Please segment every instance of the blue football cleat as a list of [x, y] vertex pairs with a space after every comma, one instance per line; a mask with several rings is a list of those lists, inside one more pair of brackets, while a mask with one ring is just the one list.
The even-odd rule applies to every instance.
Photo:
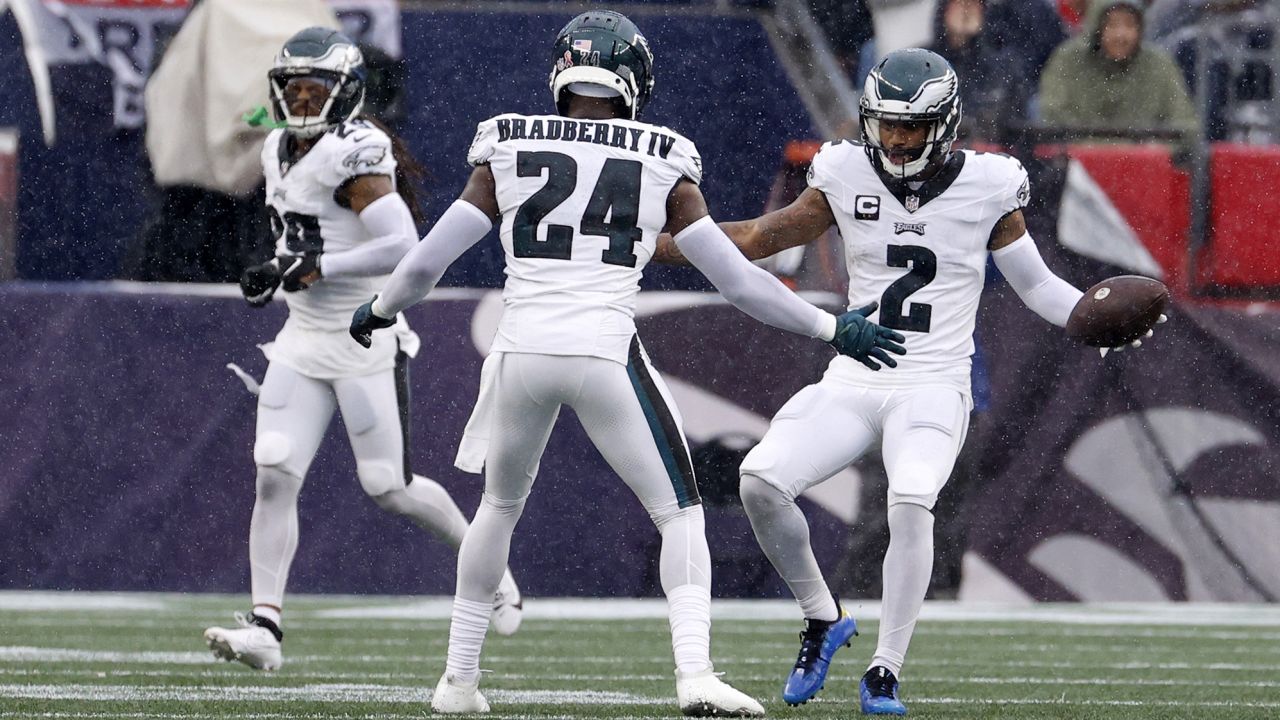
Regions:
[[837, 650], [850, 645], [850, 639], [857, 634], [856, 621], [840, 605], [837, 598], [838, 619], [834, 621], [820, 621], [806, 618], [806, 628], [800, 635], [802, 642], [797, 661], [792, 672], [786, 681], [783, 692], [783, 701], [793, 706], [805, 703], [817, 694], [823, 687], [831, 660]]
[[861, 679], [860, 690], [861, 707], [863, 714], [874, 715], [905, 715], [907, 711], [906, 706], [898, 699], [899, 682], [891, 671], [881, 666], [877, 666], [868, 670]]

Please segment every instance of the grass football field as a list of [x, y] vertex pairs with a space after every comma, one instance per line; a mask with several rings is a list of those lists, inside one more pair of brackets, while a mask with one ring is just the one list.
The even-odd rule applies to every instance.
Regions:
[[[429, 716], [429, 695], [444, 666], [449, 604], [444, 598], [294, 596], [289, 599], [284, 668], [273, 674], [257, 673], [241, 665], [215, 662], [202, 645], [204, 626], [233, 623], [229, 613], [246, 605], [244, 596], [0, 592], [0, 718], [204, 719], [419, 718]], [[1020, 609], [985, 609], [933, 602], [926, 607], [903, 679], [910, 716], [922, 718], [1280, 718], [1280, 607], [1266, 606], [1176, 605], [1042, 606]], [[652, 600], [530, 600], [523, 629], [511, 638], [489, 635], [482, 685], [497, 718], [677, 718], [665, 603]], [[804, 707], [789, 708], [778, 695], [797, 648], [798, 612], [790, 602], [716, 601], [712, 656], [727, 680], [763, 701], [771, 718], [857, 718], [856, 685], [874, 646], [876, 603], [850, 603], [863, 635], [836, 657], [825, 691]]]

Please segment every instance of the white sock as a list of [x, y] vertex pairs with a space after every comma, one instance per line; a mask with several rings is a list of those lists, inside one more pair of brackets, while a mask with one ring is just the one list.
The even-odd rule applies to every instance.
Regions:
[[669, 607], [669, 619], [672, 636], [672, 645], [676, 667], [683, 674], [702, 672], [712, 667], [709, 648], [710, 642], [710, 592], [708, 588], [693, 583], [671, 589], [666, 593]]
[[260, 605], [255, 605], [252, 611], [254, 615], [271, 621], [276, 624], [279, 628], [283, 629], [281, 611], [272, 606]]
[[479, 660], [492, 609], [492, 602], [474, 602], [455, 596], [450, 627], [446, 674], [463, 684], [474, 684], [479, 680]]
[[786, 583], [798, 602], [805, 618], [834, 622], [839, 616], [838, 608], [811, 549], [809, 528], [802, 512], [793, 500], [769, 483], [753, 475], [746, 474], [741, 477], [741, 497], [758, 543], [776, 570]]
[[933, 536], [934, 517], [929, 510], [921, 506], [908, 503], [901, 503], [889, 507], [890, 542], [883, 564], [883, 592], [878, 644], [870, 666], [884, 666], [899, 677], [906, 653], [928, 588], [934, 555]]

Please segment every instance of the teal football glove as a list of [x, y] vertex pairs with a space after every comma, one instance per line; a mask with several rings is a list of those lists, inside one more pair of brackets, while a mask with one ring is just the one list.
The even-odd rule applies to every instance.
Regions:
[[839, 353], [853, 358], [872, 370], [881, 370], [881, 363], [892, 368], [897, 366], [896, 362], [888, 353], [906, 355], [906, 349], [900, 343], [905, 342], [905, 337], [897, 332], [870, 322], [866, 318], [878, 309], [878, 303], [874, 302], [859, 309], [847, 312], [837, 317], [837, 327], [833, 339], [829, 342]]
[[372, 332], [377, 329], [390, 327], [396, 323], [396, 318], [383, 318], [373, 313], [372, 305], [376, 297], [360, 306], [353, 315], [349, 330], [350, 335], [361, 345], [366, 348], [370, 348], [372, 343]]

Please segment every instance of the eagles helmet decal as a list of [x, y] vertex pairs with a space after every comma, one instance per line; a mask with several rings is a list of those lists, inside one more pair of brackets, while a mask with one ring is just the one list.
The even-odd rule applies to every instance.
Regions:
[[603, 96], [616, 96], [628, 110], [632, 120], [637, 117], [649, 99], [654, 85], [653, 56], [646, 39], [635, 25], [622, 14], [610, 11], [590, 11], [577, 16], [560, 31], [553, 46], [552, 57], [553, 62], [549, 82], [558, 113], [567, 113], [566, 87], [571, 84], [582, 83], [601, 87]]
[[[358, 115], [364, 102], [366, 73], [363, 55], [353, 40], [339, 31], [322, 27], [311, 27], [298, 32], [285, 43], [268, 74], [271, 105], [276, 120], [285, 124], [286, 131], [301, 137], [314, 137]], [[310, 90], [328, 89], [322, 101], [317, 100], [300, 115], [291, 114], [289, 102], [304, 82]]]
[[[918, 48], [910, 48], [889, 53], [868, 75], [859, 105], [859, 115], [862, 135], [868, 157], [883, 172], [901, 179], [909, 179], [921, 173], [932, 162], [945, 161], [957, 136], [962, 110], [958, 90], [958, 76], [946, 60], [932, 51]], [[901, 164], [893, 163], [884, 149], [880, 136], [880, 120], [890, 120], [930, 123], [930, 131], [918, 155]]]

